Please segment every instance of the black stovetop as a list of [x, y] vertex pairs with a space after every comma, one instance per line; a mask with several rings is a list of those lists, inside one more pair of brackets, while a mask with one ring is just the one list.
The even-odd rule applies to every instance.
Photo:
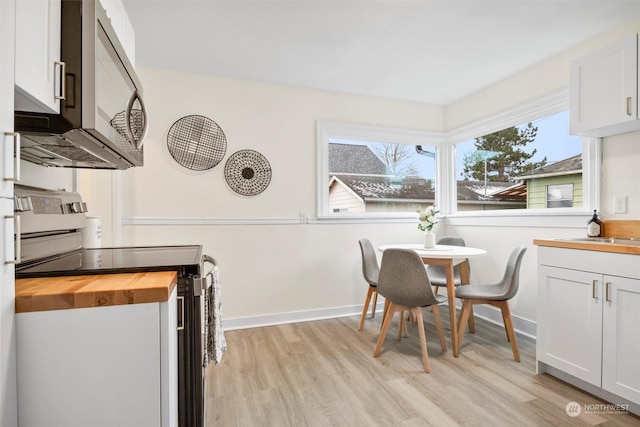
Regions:
[[16, 278], [50, 277], [78, 275], [124, 273], [154, 271], [176, 271], [181, 270], [183, 274], [200, 275], [199, 271], [202, 258], [202, 245], [189, 245], [187, 246], [119, 247], [109, 248], [82, 249], [58, 256], [17, 266], [15, 274]]

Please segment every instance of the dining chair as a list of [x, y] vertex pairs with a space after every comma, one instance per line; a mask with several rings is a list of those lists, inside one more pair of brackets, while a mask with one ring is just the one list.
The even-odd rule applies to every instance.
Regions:
[[[445, 268], [441, 266], [428, 266], [428, 274], [432, 284], [432, 286], [436, 287], [436, 294], [441, 286], [446, 288], [447, 284]], [[464, 239], [454, 236], [443, 236], [437, 240], [437, 245], [466, 246]], [[455, 285], [459, 287], [461, 283], [459, 266], [455, 265], [454, 269]]]
[[504, 324], [508, 340], [511, 344], [514, 360], [519, 362], [520, 358], [510, 312], [508, 301], [516, 295], [519, 287], [519, 274], [521, 263], [523, 256], [526, 251], [526, 247], [518, 247], [513, 250], [507, 263], [503, 277], [498, 283], [492, 284], [472, 284], [461, 286], [456, 288], [456, 297], [462, 299], [462, 306], [458, 331], [458, 335], [459, 349], [462, 343], [465, 326], [471, 312], [471, 309], [474, 304], [486, 304], [494, 306], [500, 309], [502, 314]]
[[363, 309], [358, 328], [358, 330], [362, 330], [370, 302], [373, 296], [373, 304], [371, 310], [371, 317], [375, 317], [375, 311], [377, 303], [378, 292], [377, 288], [380, 269], [378, 263], [374, 247], [368, 239], [364, 238], [359, 240], [361, 252], [363, 277], [369, 286], [366, 295]]
[[446, 351], [443, 329], [438, 305], [446, 301], [446, 296], [434, 295], [427, 272], [420, 257], [415, 251], [407, 249], [386, 249], [383, 254], [378, 283], [378, 292], [390, 303], [384, 316], [382, 329], [374, 351], [374, 357], [378, 357], [380, 353], [395, 312], [400, 312], [399, 330], [398, 339], [401, 339], [404, 324], [403, 311], [409, 311], [416, 317], [417, 321], [421, 346], [424, 371], [428, 373], [430, 371], [422, 312], [422, 307], [430, 307], [434, 317], [434, 322], [439, 335], [440, 343], [443, 351]]

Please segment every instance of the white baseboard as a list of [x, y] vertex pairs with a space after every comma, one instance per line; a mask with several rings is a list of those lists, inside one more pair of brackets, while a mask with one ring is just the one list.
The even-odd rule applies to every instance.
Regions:
[[[359, 316], [362, 312], [362, 305], [347, 306], [323, 309], [263, 315], [238, 318], [223, 319], [223, 327], [225, 331], [292, 323], [303, 322], [351, 316]], [[503, 326], [503, 321], [500, 311], [493, 307], [480, 305], [474, 305], [474, 315], [497, 325]], [[535, 339], [536, 335], [536, 323], [528, 319], [512, 315], [512, 319], [516, 333]], [[382, 313], [384, 302], [379, 302], [376, 307], [376, 313]]]
[[[362, 311], [362, 305], [339, 307], [313, 310], [271, 314], [259, 316], [225, 319], [223, 321], [223, 329], [226, 330], [244, 329], [267, 326], [319, 320], [351, 316], [360, 315]], [[382, 313], [383, 307], [383, 303], [378, 303], [376, 307], [376, 312]]]

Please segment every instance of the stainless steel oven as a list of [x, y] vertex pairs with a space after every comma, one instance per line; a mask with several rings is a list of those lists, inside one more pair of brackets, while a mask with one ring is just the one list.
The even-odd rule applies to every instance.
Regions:
[[16, 236], [19, 261], [16, 268], [16, 278], [47, 277], [153, 271], [176, 271], [178, 275], [178, 323], [176, 327], [178, 346], [178, 414], [180, 427], [204, 427], [205, 384], [203, 327], [209, 327], [203, 310], [205, 289], [211, 284], [211, 278], [207, 271], [215, 265], [215, 259], [202, 253], [202, 245], [128, 247], [82, 248], [81, 232], [86, 223], [86, 206], [78, 193], [46, 190], [32, 187], [15, 185], [15, 213], [20, 219]]

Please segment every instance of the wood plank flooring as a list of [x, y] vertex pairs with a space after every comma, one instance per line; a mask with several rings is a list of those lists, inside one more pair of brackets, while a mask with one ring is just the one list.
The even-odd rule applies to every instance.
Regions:
[[565, 407], [571, 401], [584, 405], [598, 404], [602, 401], [550, 376], [535, 374], [535, 340], [517, 336], [522, 362], [515, 362], [503, 328], [476, 318], [476, 334], [466, 333], [459, 358], [454, 358], [451, 351], [450, 332], [446, 310], [441, 310], [447, 339], [447, 353], [441, 351], [430, 310], [424, 310], [424, 314], [431, 373], [423, 373], [417, 325], [408, 325], [409, 337], [397, 341], [397, 317], [394, 322], [378, 359], [372, 356], [380, 326], [381, 315], [366, 320], [364, 330], [357, 331], [359, 316], [225, 332], [228, 349], [219, 365], [211, 365], [207, 372], [207, 425], [216, 427], [239, 426], [448, 426], [583, 426], [587, 425], [640, 426], [640, 418], [630, 414], [581, 414], [577, 417], [568, 417]]

